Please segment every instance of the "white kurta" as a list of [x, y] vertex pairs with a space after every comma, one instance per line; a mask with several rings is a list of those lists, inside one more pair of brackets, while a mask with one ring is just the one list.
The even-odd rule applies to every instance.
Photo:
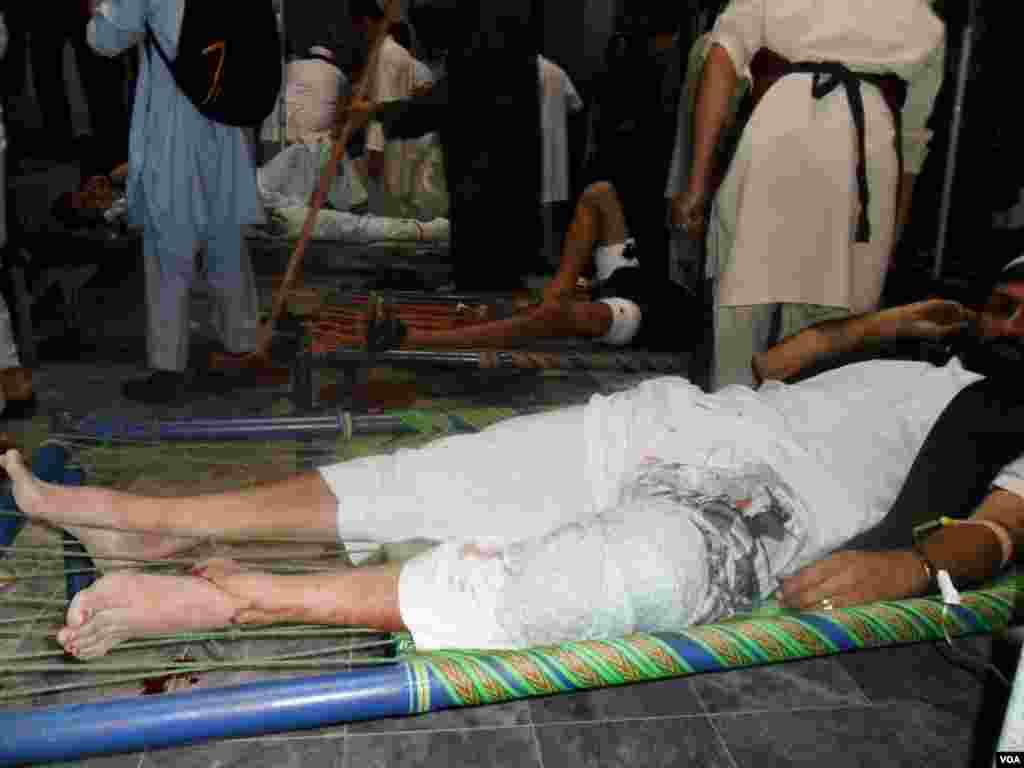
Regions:
[[[841, 87], [819, 101], [811, 97], [811, 74], [793, 74], [778, 81], [761, 100], [744, 133], [729, 172], [716, 199], [709, 235], [709, 269], [720, 278], [718, 306], [788, 303], [817, 304], [865, 312], [876, 308], [893, 244], [898, 169], [892, 116], [877, 86], [862, 84], [866, 121], [866, 162], [870, 194], [869, 217], [872, 237], [869, 243], [854, 243], [859, 201], [855, 172], [858, 154], [854, 127], [846, 94]], [[905, 172], [918, 174], [924, 162], [929, 134], [926, 124], [943, 77], [944, 25], [923, 0], [733, 0], [717, 22], [710, 38], [727, 51], [738, 72], [744, 73], [758, 50], [765, 47], [792, 61], [839, 61], [856, 72], [896, 74], [909, 83], [909, 93], [903, 112]]]
[[[385, 196], [380, 208], [371, 212], [383, 215], [403, 215], [408, 212], [406, 206], [412, 191], [412, 164], [415, 148], [415, 141], [397, 139], [389, 140], [385, 138], [382, 124], [373, 120], [367, 128], [366, 150], [384, 153], [384, 169], [383, 184]], [[416, 59], [389, 35], [381, 44], [377, 66], [371, 85], [371, 101], [378, 104], [407, 99], [411, 96], [416, 79]], [[371, 208], [375, 207], [371, 196]]]
[[213, 321], [228, 350], [238, 353], [254, 349], [258, 327], [258, 298], [250, 258], [241, 234], [242, 225], [263, 221], [252, 151], [241, 129], [212, 122], [201, 115], [177, 86], [169, 70], [156, 52], [149, 54], [144, 43], [146, 24], [150, 25], [169, 58], [176, 56], [185, 0], [103, 0], [88, 27], [89, 44], [101, 55], [116, 55], [136, 44], [139, 49], [140, 66], [130, 134], [128, 193], [131, 220], [144, 228], [149, 366], [158, 370], [184, 371], [188, 359], [189, 311], [188, 293], [195, 276], [195, 253], [200, 241], [207, 241], [207, 277], [219, 306]]

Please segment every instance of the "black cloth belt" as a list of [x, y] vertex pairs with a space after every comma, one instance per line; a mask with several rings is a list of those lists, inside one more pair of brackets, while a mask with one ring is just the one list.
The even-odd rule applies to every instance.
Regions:
[[779, 77], [794, 73], [809, 73], [813, 75], [812, 96], [819, 101], [841, 86], [845, 91], [857, 135], [858, 153], [856, 172], [861, 211], [858, 219], [856, 242], [870, 242], [871, 234], [868, 209], [870, 197], [866, 166], [866, 145], [865, 114], [860, 83], [867, 82], [879, 87], [893, 115], [895, 125], [896, 147], [900, 179], [902, 179], [904, 164], [902, 145], [902, 107], [906, 100], [907, 84], [896, 75], [855, 72], [840, 62], [803, 62], [793, 63], [767, 49], [761, 49], [750, 64], [755, 81], [755, 98], [760, 98]]

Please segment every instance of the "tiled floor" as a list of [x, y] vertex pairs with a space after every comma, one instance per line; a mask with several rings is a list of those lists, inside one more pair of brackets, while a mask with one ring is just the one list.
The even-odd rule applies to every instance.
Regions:
[[[1007, 696], [992, 677], [985, 680], [952, 664], [932, 645], [915, 645], [827, 658], [458, 711], [340, 726], [313, 732], [217, 743], [82, 761], [91, 768], [216, 767], [395, 768], [473, 766], [500, 768], [640, 768], [687, 765], [731, 768], [775, 766], [948, 766], [952, 768], [989, 764]], [[142, 370], [138, 292], [109, 286], [101, 293], [107, 299], [93, 319], [107, 348], [91, 362], [46, 363], [38, 373], [38, 393], [46, 407], [129, 409], [116, 392], [119, 381]], [[256, 413], [268, 406], [281, 393], [210, 392], [175, 410], [179, 413], [220, 415]], [[1010, 663], [1012, 655], [990, 638], [969, 642], [974, 652]], [[552, 387], [538, 396], [559, 398], [557, 381], [536, 380], [522, 387]]]

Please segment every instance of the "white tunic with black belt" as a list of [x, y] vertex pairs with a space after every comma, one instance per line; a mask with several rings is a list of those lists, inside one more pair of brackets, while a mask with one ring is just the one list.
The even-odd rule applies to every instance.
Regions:
[[[865, 312], [877, 307], [894, 238], [898, 168], [893, 115], [877, 86], [863, 83], [871, 241], [854, 242], [860, 205], [855, 170], [858, 157], [856, 134], [847, 95], [841, 86], [819, 100], [812, 97], [812, 74], [791, 74], [777, 81], [760, 101], [743, 135], [731, 167], [715, 201], [709, 233], [709, 274], [719, 279], [718, 306], [735, 306], [772, 303], [818, 304]], [[944, 26], [925, 0], [733, 0], [717, 21], [711, 40], [725, 49], [739, 73], [745, 73], [757, 51], [765, 47], [793, 62], [840, 62], [855, 72], [898, 75], [908, 83], [908, 96], [902, 111], [905, 173], [918, 174], [923, 166], [930, 134], [926, 125], [942, 80], [944, 63]]]

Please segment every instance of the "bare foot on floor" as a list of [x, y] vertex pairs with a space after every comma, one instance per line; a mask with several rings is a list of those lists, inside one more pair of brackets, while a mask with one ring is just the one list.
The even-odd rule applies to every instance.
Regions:
[[230, 625], [237, 613], [245, 605], [206, 579], [133, 573], [122, 571], [105, 577], [76, 595], [67, 612], [65, 627], [58, 632], [57, 640], [67, 652], [81, 659], [96, 659], [124, 641], [157, 635], [216, 629]]
[[[14, 497], [19, 509], [27, 516], [66, 529], [80, 540], [92, 556], [152, 559], [161, 559], [194, 547], [196, 540], [145, 533], [134, 533], [110, 529], [118, 527], [110, 508], [110, 492], [103, 489], [70, 487], [46, 483], [35, 477], [25, 465], [21, 454], [15, 450], [8, 450], [0, 456], [0, 464], [12, 480]], [[107, 526], [103, 528], [89, 527], [90, 525]]]

